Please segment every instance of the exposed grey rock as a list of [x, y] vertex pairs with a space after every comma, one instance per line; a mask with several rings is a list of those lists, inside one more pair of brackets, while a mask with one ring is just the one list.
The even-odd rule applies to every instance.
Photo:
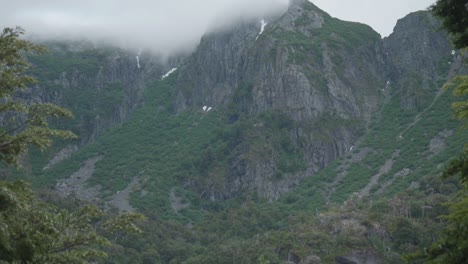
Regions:
[[445, 131], [441, 131], [437, 136], [432, 139], [431, 140], [429, 144], [429, 150], [435, 155], [443, 151], [447, 146], [446, 142], [447, 138], [453, 135], [453, 131], [447, 130], [443, 130]]
[[68, 158], [74, 153], [78, 150], [78, 146], [74, 145], [70, 145], [59, 151], [49, 162], [43, 169], [44, 170], [46, 170], [50, 168], [64, 160]]
[[[294, 1], [286, 13], [278, 19], [270, 22], [261, 37], [256, 41], [259, 23], [243, 23], [230, 30], [205, 36], [197, 50], [180, 69], [179, 76], [173, 94], [173, 105], [176, 112], [198, 109], [204, 105], [212, 105], [218, 108], [227, 108], [232, 102], [237, 89], [244, 87], [250, 91], [249, 99], [237, 106], [244, 114], [253, 115], [273, 110], [283, 113], [304, 126], [290, 131], [291, 139], [304, 150], [304, 159], [309, 169], [303, 172], [286, 175], [282, 180], [273, 180], [277, 170], [274, 154], [270, 160], [259, 161], [245, 158], [248, 147], [238, 153], [238, 157], [232, 160], [229, 174], [223, 186], [211, 187], [196, 187], [199, 191], [214, 199], [226, 199], [246, 190], [254, 190], [261, 196], [271, 199], [276, 199], [296, 185], [304, 178], [314, 174], [335, 159], [348, 151], [353, 142], [359, 137], [359, 129], [369, 122], [372, 115], [381, 105], [383, 99], [379, 87], [384, 87], [387, 81], [385, 61], [382, 44], [377, 33], [373, 32], [368, 41], [358, 41], [354, 47], [343, 45], [335, 46], [316, 37], [331, 17], [306, 1]], [[326, 141], [322, 140], [309, 129], [304, 128], [309, 124], [317, 124], [324, 119], [336, 119], [338, 123], [352, 122], [350, 126], [339, 125], [335, 128], [325, 132]], [[316, 49], [309, 47], [309, 54], [302, 45], [290, 45], [290, 33], [305, 40], [303, 45], [317, 42]], [[341, 38], [332, 33], [328, 38]], [[342, 63], [338, 68], [337, 59]]]
[[[288, 31], [299, 31], [305, 35], [310, 37], [314, 29], [321, 28], [325, 22], [324, 17], [325, 13], [307, 1], [303, 0], [295, 0], [291, 2], [287, 12], [282, 16], [281, 21], [277, 22], [279, 26]], [[308, 23], [301, 23], [297, 20], [306, 21]]]
[[392, 184], [394, 180], [400, 177], [405, 177], [409, 175], [412, 172], [411, 169], [407, 168], [403, 168], [403, 169], [393, 175], [393, 177], [389, 180], [383, 183], [380, 188], [376, 191], [376, 194], [381, 194]]
[[119, 191], [113, 195], [111, 200], [107, 204], [110, 205], [116, 208], [121, 212], [133, 212], [134, 210], [129, 201], [130, 195], [134, 190], [136, 188], [140, 185], [139, 177], [135, 177], [128, 185], [125, 189]]
[[58, 192], [60, 196], [65, 197], [71, 196], [84, 201], [94, 201], [99, 200], [99, 196], [100, 186], [88, 187], [85, 186], [87, 180], [94, 174], [95, 168], [96, 163], [104, 157], [100, 156], [97, 156], [86, 161], [79, 170], [72, 174], [69, 178], [57, 181], [55, 188]]
[[406, 16], [398, 21], [392, 34], [388, 37], [384, 39], [384, 46], [387, 54], [386, 54], [392, 65], [391, 72], [391, 80], [397, 89], [401, 99], [401, 106], [405, 109], [414, 109], [420, 106], [425, 99], [422, 95], [427, 94], [431, 91], [436, 92], [440, 88], [437, 84], [438, 79], [446, 79], [449, 66], [447, 62], [451, 60], [451, 49], [448, 34], [440, 29], [441, 22], [430, 14], [429, 12], [419, 11]]
[[[418, 89], [435, 89], [437, 80], [447, 74], [447, 70], [441, 70], [439, 65], [451, 51], [447, 34], [438, 30], [440, 23], [427, 12], [414, 13], [399, 21], [392, 35], [383, 40], [370, 37], [351, 46], [331, 44], [316, 37], [332, 18], [308, 1], [292, 1], [287, 13], [271, 22], [257, 41], [258, 23], [244, 23], [230, 30], [205, 36], [198, 49], [189, 59], [180, 72], [173, 96], [173, 105], [176, 113], [213, 104], [218, 108], [225, 108], [232, 104], [236, 90], [243, 86], [250, 90], [250, 97], [238, 106], [244, 114], [253, 115], [271, 110], [280, 111], [299, 123], [308, 124], [320, 123], [324, 119], [336, 119], [340, 122], [353, 121], [354, 125], [325, 131], [327, 140], [304, 127], [300, 127], [290, 132], [292, 141], [300, 144], [308, 169], [302, 172], [290, 174], [279, 180], [274, 177], [277, 171], [274, 153], [270, 159], [260, 161], [246, 158], [249, 147], [242, 148], [231, 162], [230, 172], [222, 185], [199, 186], [195, 188], [211, 199], [224, 199], [237, 195], [246, 190], [255, 191], [261, 196], [274, 200], [287, 192], [304, 178], [312, 175], [338, 157], [347, 152], [360, 135], [358, 131], [367, 125], [371, 118], [393, 93], [401, 96], [403, 109], [418, 107]], [[286, 38], [300, 38], [304, 43], [300, 45], [289, 43]], [[329, 38], [339, 40], [339, 33], [330, 32]], [[317, 46], [307, 46], [309, 54], [304, 53], [304, 45], [316, 42]], [[417, 72], [418, 78], [413, 78]]]
[[[80, 138], [82, 145], [94, 140], [109, 128], [122, 124], [130, 114], [144, 104], [143, 92], [148, 85], [159, 78], [164, 72], [181, 62], [183, 56], [167, 60], [157, 57], [145, 52], [141, 53], [137, 63], [135, 56], [140, 53], [104, 47], [98, 47], [87, 42], [69, 42], [65, 43], [45, 43], [54, 55], [65, 56], [71, 52], [83, 52], [98, 51], [107, 53], [99, 63], [97, 71], [86, 71], [86, 64], [83, 69], [72, 65], [64, 68], [57, 76], [51, 76], [52, 80], [48, 80], [57, 86], [53, 89], [48, 89], [48, 84], [40, 83], [32, 88], [28, 94], [41, 102], [51, 102], [69, 109], [73, 111], [75, 107], [71, 105], [67, 105], [65, 101], [73, 102], [73, 98], [65, 99], [85, 87], [94, 89], [96, 95], [104, 95], [109, 92], [105, 88], [112, 85], [121, 85], [123, 89], [123, 96], [121, 101], [111, 105], [107, 102], [98, 102], [94, 105], [90, 104], [89, 112], [93, 112], [94, 116], [80, 116], [75, 114], [75, 118], [79, 124], [74, 130]], [[42, 67], [43, 65], [33, 65], [33, 67]], [[48, 68], [42, 70], [48, 72]], [[93, 103], [93, 98], [89, 98]], [[105, 113], [102, 113], [104, 107]]]
[[359, 193], [359, 197], [363, 197], [369, 195], [371, 188], [372, 188], [378, 184], [380, 178], [391, 170], [395, 161], [399, 154], [399, 150], [398, 150], [393, 153], [391, 157], [385, 161], [385, 162], [380, 168], [378, 173], [372, 176], [369, 182]]
[[[222, 111], [236, 103], [237, 114], [252, 117], [267, 111], [275, 111], [285, 115], [298, 124], [288, 130], [289, 139], [296, 148], [301, 150], [306, 169], [302, 171], [287, 173], [277, 178], [279, 155], [274, 149], [270, 156], [262, 159], [251, 158], [248, 154], [251, 149], [244, 141], [236, 147], [228, 171], [221, 181], [207, 175], [209, 180], [203, 182], [192, 179], [187, 184], [203, 196], [212, 200], [226, 199], [247, 193], [253, 193], [270, 200], [278, 199], [307, 177], [311, 177], [337, 158], [349, 152], [380, 108], [394, 96], [400, 97], [403, 110], [417, 108], [425, 98], [422, 94], [426, 95], [438, 89], [437, 82], [447, 74], [448, 69], [438, 67], [452, 54], [447, 34], [438, 30], [440, 23], [427, 12], [417, 12], [399, 21], [393, 34], [383, 40], [367, 26], [335, 20], [306, 0], [293, 0], [287, 12], [280, 17], [270, 17], [263, 33], [258, 35], [260, 28], [258, 21], [246, 21], [231, 28], [204, 36], [198, 48], [177, 70], [177, 81], [172, 90], [172, 106], [175, 113], [200, 109], [204, 106], [211, 106]], [[143, 92], [148, 83], [159, 78], [175, 65], [171, 63], [165, 64], [147, 54], [140, 54], [137, 62], [134, 54], [115, 50], [103, 60], [98, 72], [88, 75], [72, 70], [61, 73], [54, 81], [65, 92], [40, 93], [32, 97], [42, 101], [52, 101], [60, 104], [66, 90], [78, 89], [86, 84], [101, 92], [106, 84], [119, 83], [124, 85], [125, 98], [112, 109], [110, 116], [97, 114], [89, 120], [80, 119], [80, 128], [83, 135], [82, 144], [95, 139], [108, 128], [122, 123], [136, 109], [144, 104]], [[234, 100], [239, 89], [244, 89], [248, 95], [238, 101]], [[389, 161], [379, 176], [392, 166]], [[439, 142], [434, 142], [432, 149], [436, 150]], [[344, 172], [336, 178], [346, 177]], [[78, 46], [72, 48], [80, 50], [84, 47]], [[259, 130], [264, 124], [256, 124]], [[358, 160], [359, 155], [351, 155]], [[346, 31], [340, 31], [345, 25]]]
[[353, 250], [349, 255], [345, 256], [338, 257], [335, 259], [335, 263], [338, 264], [376, 264], [383, 263], [383, 261], [381, 257], [373, 250], [369, 249], [370, 250]]
[[319, 257], [315, 255], [310, 255], [312, 256], [308, 256], [299, 262], [299, 264], [320, 264], [322, 263], [320, 257]]
[[182, 197], [177, 196], [177, 195], [174, 188], [172, 189], [171, 190], [169, 195], [170, 197], [170, 201], [172, 209], [177, 213], [178, 213], [182, 210], [189, 207], [190, 205], [190, 203], [184, 203]]

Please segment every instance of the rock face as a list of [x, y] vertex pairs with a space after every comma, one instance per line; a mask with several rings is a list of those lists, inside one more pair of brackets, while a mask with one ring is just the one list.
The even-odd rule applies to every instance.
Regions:
[[252, 191], [263, 197], [276, 199], [296, 185], [305, 177], [312, 175], [349, 150], [365, 129], [371, 118], [390, 96], [402, 96], [401, 104], [404, 109], [417, 108], [419, 100], [426, 100], [420, 94], [418, 89], [435, 89], [437, 80], [441, 77], [446, 77], [447, 67], [439, 67], [451, 52], [447, 35], [437, 30], [439, 22], [426, 12], [414, 13], [399, 21], [392, 36], [382, 40], [379, 35], [366, 25], [341, 21], [331, 17], [307, 1], [292, 1], [287, 13], [278, 18], [264, 18], [268, 23], [260, 35], [262, 24], [257, 21], [241, 24], [230, 30], [205, 36], [197, 50], [180, 70], [173, 94], [173, 108], [176, 113], [199, 108], [206, 104], [229, 110], [234, 104], [238, 116], [252, 117], [268, 111], [275, 111], [283, 114], [295, 122], [294, 128], [289, 128], [289, 138], [302, 152], [307, 169], [298, 172], [290, 173], [278, 180], [274, 176], [278, 169], [278, 160], [273, 153], [271, 158], [261, 160], [247, 157], [252, 148], [246, 144], [237, 149], [236, 158], [231, 160], [229, 172], [222, 186], [197, 185], [196, 189], [211, 199], [223, 199], [232, 197], [246, 191]]
[[375, 252], [371, 250], [364, 250], [360, 251], [355, 249], [352, 253], [347, 256], [343, 257], [338, 257], [335, 259], [335, 263], [338, 264], [375, 264], [382, 263], [383, 261], [379, 255]]
[[450, 43], [447, 33], [440, 30], [441, 22], [427, 12], [421, 11], [413, 13], [398, 21], [393, 33], [388, 37], [383, 40], [386, 53], [392, 67], [390, 71], [390, 79], [391, 83], [396, 85], [398, 91], [401, 95], [401, 106], [405, 109], [416, 109], [422, 104], [422, 100], [429, 100], [423, 96], [431, 93], [427, 91], [433, 91], [441, 87], [440, 79], [444, 81], [452, 59]]
[[50, 81], [38, 84], [40, 89], [33, 89], [33, 97], [45, 102], [51, 101], [72, 110], [77, 118], [64, 125], [81, 136], [78, 146], [94, 140], [108, 128], [123, 123], [135, 109], [144, 104], [144, 88], [178, 65], [177, 74], [171, 90], [171, 103], [174, 114], [190, 111], [199, 111], [204, 106], [210, 106], [226, 115], [229, 126], [241, 128], [234, 139], [226, 143], [233, 149], [222, 166], [200, 171], [207, 176], [202, 179], [191, 179], [186, 184], [206, 198], [217, 200], [252, 194], [271, 200], [277, 199], [297, 185], [306, 177], [311, 177], [337, 158], [352, 150], [355, 143], [366, 130], [371, 119], [385, 103], [395, 99], [399, 100], [403, 111], [411, 111], [433, 97], [447, 74], [452, 58], [447, 34], [438, 30], [440, 23], [427, 12], [416, 12], [399, 21], [393, 34], [383, 39], [368, 26], [358, 23], [345, 22], [331, 17], [308, 1], [293, 0], [287, 12], [280, 16], [260, 18], [256, 21], [243, 22], [230, 29], [209, 34], [203, 37], [197, 50], [180, 65], [181, 59], [166, 62], [144, 53], [68, 45], [51, 44], [52, 56], [31, 59], [34, 66], [32, 74]]
[[[266, 110], [277, 109], [288, 113], [294, 120], [301, 121], [312, 119], [333, 111], [336, 117], [368, 119], [378, 107], [380, 99], [379, 91], [375, 86], [375, 82], [385, 85], [385, 71], [379, 36], [367, 26], [343, 22], [332, 18], [308, 2], [295, 1], [286, 14], [267, 25], [264, 35], [255, 41], [261, 23], [243, 24], [230, 31], [213, 34], [204, 37], [197, 51], [182, 70], [174, 94], [174, 107], [177, 112], [204, 105], [227, 106], [233, 99], [233, 95], [240, 86], [249, 86], [251, 94], [251, 102], [242, 109], [251, 114], [255, 114]], [[356, 42], [349, 44], [344, 33], [349, 33]], [[346, 32], [346, 25], [364, 32]], [[334, 33], [334, 26], [342, 31]]]
[[52, 167], [57, 164], [73, 155], [78, 149], [78, 146], [74, 145], [71, 145], [64, 148], [55, 155], [49, 162], [46, 166], [44, 166], [43, 170], [46, 170]]
[[162, 74], [179, 60], [167, 62], [146, 53], [142, 54], [104, 47], [96, 47], [88, 43], [44, 43], [50, 50], [50, 54], [30, 58], [32, 65], [31, 74], [41, 81], [28, 92], [30, 97], [37, 101], [52, 102], [69, 109], [75, 114], [75, 119], [62, 125], [69, 127], [80, 137], [80, 145], [93, 141], [107, 129], [125, 121], [130, 114], [144, 103], [143, 98], [144, 89], [152, 82], [159, 79]]
[[102, 159], [102, 155], [88, 160], [81, 166], [79, 170], [72, 174], [69, 178], [59, 181], [56, 185], [56, 189], [61, 197], [75, 197], [80, 200], [87, 201], [97, 201], [99, 196], [100, 186], [95, 186], [89, 188], [85, 186], [85, 182], [93, 175], [95, 168], [97, 162]]

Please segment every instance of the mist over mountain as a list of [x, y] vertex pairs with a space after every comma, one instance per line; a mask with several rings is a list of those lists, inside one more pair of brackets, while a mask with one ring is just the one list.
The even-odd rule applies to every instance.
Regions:
[[[100, 44], [112, 45], [137, 52], [141, 49], [166, 56], [175, 53], [182, 52], [186, 53], [194, 50], [202, 35], [217, 29], [237, 23], [243, 20], [260, 20], [271, 15], [285, 13], [289, 0], [238, 0], [218, 0], [196, 1], [192, 0], [172, 1], [158, 0], [154, 1], [142, 0], [133, 1], [117, 0], [92, 1], [88, 0], [80, 1], [56, 1], [52, 0], [38, 1], [21, 0], [17, 1], [0, 0], [3, 7], [0, 11], [0, 26], [5, 27], [21, 26], [26, 30], [29, 37], [40, 41], [49, 40], [85, 40]], [[410, 1], [400, 0], [391, 2], [380, 0], [373, 1], [367, 0], [346, 1], [332, 0], [316, 0], [311, 2], [322, 8], [331, 15], [340, 19], [364, 23], [369, 25], [383, 36], [390, 34], [397, 20], [409, 12], [426, 8], [434, 1], [430, 0]]]
[[[50, 102], [71, 110], [76, 118], [69, 120], [54, 120], [51, 126], [70, 129], [79, 139], [57, 141], [43, 153], [33, 149], [24, 156], [22, 171], [4, 170], [5, 177], [30, 181], [44, 192], [44, 198], [70, 210], [92, 203], [113, 214], [129, 211], [147, 215], [142, 234], [111, 237], [113, 244], [105, 249], [109, 257], [96, 263], [188, 263], [195, 264], [218, 263], [358, 264], [403, 263], [403, 256], [431, 245], [441, 234], [444, 223], [439, 216], [447, 212], [444, 203], [454, 199], [459, 188], [456, 181], [439, 179], [446, 165], [462, 151], [468, 136], [461, 128], [463, 124], [453, 119], [451, 105], [456, 99], [449, 90], [440, 88], [455, 76], [468, 73], [467, 52], [453, 49], [448, 33], [440, 29], [442, 22], [427, 11], [417, 11], [400, 18], [392, 33], [387, 38], [366, 24], [340, 20], [308, 0], [292, 0], [286, 9], [282, 1], [206, 1], [196, 4], [191, 1], [149, 3], [142, 0], [130, 4], [120, 1], [66, 3], [45, 0], [40, 4], [54, 8], [42, 8], [20, 0], [11, 14], [0, 10], [10, 23], [20, 16], [25, 29], [46, 41], [51, 53], [27, 56], [32, 68], [27, 72], [39, 81], [26, 89], [23, 96], [28, 102]], [[164, 60], [148, 51], [165, 55], [184, 50], [190, 52]], [[87, 38], [113, 47], [63, 40]], [[343, 4], [352, 14], [363, 6]]]
[[26, 29], [29, 36], [34, 39], [45, 40], [79, 40], [84, 39], [138, 51], [140, 49], [149, 50], [159, 54], [166, 55], [181, 51], [190, 51], [199, 43], [201, 36], [207, 32], [245, 19], [249, 20], [284, 12], [287, 7], [287, 0], [219, 0], [197, 1], [188, 0], [178, 1], [167, 1], [163, 0], [153, 1], [144, 0], [130, 1], [119, 0], [115, 1], [108, 0], [100, 1], [87, 0], [83, 1], [57, 1], [53, 0], [39, 1], [24, 1], [6, 2], [1, 5], [7, 8], [0, 9], [0, 26], [20, 26]]

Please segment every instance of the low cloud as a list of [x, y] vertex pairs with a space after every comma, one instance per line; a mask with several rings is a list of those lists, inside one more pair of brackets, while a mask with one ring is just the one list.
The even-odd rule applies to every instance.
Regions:
[[205, 0], [201, 1], [191, 0], [98, 0], [65, 1], [61, 0], [43, 0], [39, 1], [23, 0], [1, 2], [0, 19], [0, 26], [5, 27], [22, 26], [30, 37], [45, 39], [87, 39], [95, 42], [115, 45], [126, 48], [137, 50], [142, 49], [165, 55], [192, 49], [197, 45], [202, 35], [211, 29], [221, 25], [232, 23], [240, 19], [259, 19], [272, 13], [284, 11], [287, 5], [288, 0]]
[[[164, 55], [168, 55], [178, 52], [192, 50], [199, 42], [202, 35], [209, 31], [242, 19], [259, 19], [270, 14], [285, 11], [288, 0], [127, 0], [13, 0], [0, 0], [0, 27], [22, 26], [30, 37], [45, 39], [86, 39], [98, 43], [105, 43], [137, 51], [141, 49]], [[355, 0], [351, 1], [335, 0], [312, 0], [318, 7], [341, 19], [362, 22], [370, 25], [385, 37], [390, 33], [397, 20], [410, 12], [426, 8], [436, 0], [420, 0], [416, 1], [400, 0]]]

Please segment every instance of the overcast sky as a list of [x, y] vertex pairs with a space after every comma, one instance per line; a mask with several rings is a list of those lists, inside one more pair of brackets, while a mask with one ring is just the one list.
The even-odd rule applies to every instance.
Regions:
[[[143, 48], [166, 53], [193, 47], [197, 44], [202, 34], [212, 27], [227, 23], [240, 17], [249, 18], [260, 18], [272, 12], [278, 12], [283, 9], [289, 0], [108, 0], [0, 0], [0, 27], [19, 25], [24, 28], [28, 34], [45, 37], [84, 37], [97, 41], [106, 41], [137, 49]], [[410, 12], [427, 8], [434, 0], [313, 0], [314, 4], [332, 15], [341, 19], [362, 22], [370, 25], [383, 36], [390, 34], [397, 20]]]
[[424, 10], [437, 1], [435, 0], [311, 0], [314, 4], [333, 16], [344, 20], [360, 22], [370, 25], [375, 30], [380, 33], [383, 37], [387, 36], [392, 32], [397, 20], [412, 12], [420, 10]]

